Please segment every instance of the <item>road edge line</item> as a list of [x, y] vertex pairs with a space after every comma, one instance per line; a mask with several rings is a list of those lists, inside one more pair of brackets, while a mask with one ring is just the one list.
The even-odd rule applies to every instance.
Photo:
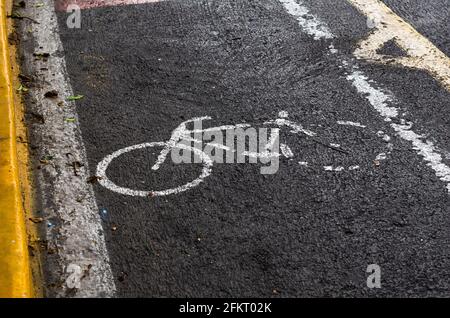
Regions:
[[0, 0], [0, 100], [0, 217], [2, 224], [0, 231], [0, 297], [11, 298], [28, 298], [34, 296], [26, 227], [21, 185], [19, 178], [19, 163], [17, 155], [16, 134], [16, 111], [11, 68], [10, 54], [8, 36], [7, 9], [7, 0]]
[[[32, 161], [38, 164], [33, 169], [33, 179], [35, 183], [37, 204], [42, 213], [39, 215], [46, 221], [42, 228], [42, 238], [48, 253], [42, 253], [45, 297], [96, 298], [116, 297], [116, 287], [107, 249], [105, 233], [107, 226], [101, 216], [93, 185], [88, 182], [91, 175], [75, 102], [67, 99], [74, 94], [67, 71], [64, 50], [60, 35], [60, 27], [54, 5], [54, 0], [31, 0], [25, 8], [20, 9], [20, 14], [29, 18], [18, 23], [18, 29], [21, 34], [21, 70], [33, 78], [33, 86], [28, 93], [27, 112], [39, 114], [43, 120], [36, 124], [28, 120], [28, 132], [33, 145]], [[52, 90], [58, 91], [58, 98], [46, 98], [45, 93]], [[47, 163], [42, 164], [40, 159], [50, 157]], [[37, 58], [35, 56], [46, 53], [47, 58]]]

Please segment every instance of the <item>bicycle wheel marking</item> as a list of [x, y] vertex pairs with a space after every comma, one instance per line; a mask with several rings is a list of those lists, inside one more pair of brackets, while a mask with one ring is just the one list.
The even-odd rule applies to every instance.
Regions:
[[201, 175], [193, 181], [181, 186], [172, 189], [162, 190], [153, 190], [145, 191], [135, 190], [119, 186], [110, 180], [107, 176], [107, 170], [112, 161], [125, 154], [140, 149], [157, 147], [158, 146], [162, 147], [166, 146], [166, 142], [154, 142], [152, 143], [145, 143], [136, 145], [119, 150], [108, 156], [97, 166], [97, 172], [96, 174], [99, 178], [99, 183], [104, 187], [114, 192], [124, 195], [139, 197], [150, 197], [165, 196], [184, 192], [197, 186], [204, 181], [204, 179], [211, 175], [213, 162], [210, 158], [199, 149], [193, 148], [180, 144], [175, 147], [191, 151], [200, 157], [203, 163], [203, 169]]
[[[151, 197], [164, 196], [181, 193], [196, 187], [201, 183], [212, 173], [213, 160], [200, 149], [180, 143], [181, 140], [186, 140], [195, 144], [203, 141], [190, 137], [191, 133], [202, 133], [212, 131], [219, 131], [250, 127], [250, 124], [245, 124], [227, 125], [197, 130], [188, 130], [185, 124], [198, 120], [208, 120], [212, 117], [206, 116], [192, 119], [181, 124], [172, 132], [172, 137], [167, 142], [160, 142], [144, 143], [121, 149], [106, 157], [98, 164], [96, 176], [99, 178], [100, 185], [114, 192], [124, 195], [139, 197]], [[202, 175], [193, 181], [181, 186], [172, 189], [162, 190], [135, 190], [119, 186], [110, 180], [107, 175], [107, 171], [112, 161], [125, 154], [136, 150], [154, 147], [161, 147], [163, 148], [152, 170], [156, 172], [166, 160], [169, 153], [174, 149], [182, 149], [190, 151], [199, 156], [203, 165]], [[287, 112], [280, 112], [278, 119], [265, 122], [264, 125], [275, 125], [277, 130], [284, 126], [288, 128], [291, 134], [301, 134], [311, 137], [317, 137], [317, 133], [304, 129], [302, 125], [289, 120]], [[243, 151], [244, 156], [259, 158], [268, 158], [272, 156], [279, 157], [283, 156], [291, 161], [295, 155], [292, 150], [288, 145], [281, 143], [280, 146], [281, 153], [257, 152], [258, 153]], [[378, 166], [380, 161], [387, 159], [387, 155], [391, 153], [393, 146], [390, 142], [390, 137], [382, 131], [375, 132], [369, 129], [370, 133], [375, 135], [387, 143], [387, 151], [381, 153], [373, 160]], [[352, 165], [340, 166], [328, 165], [319, 167], [328, 172], [337, 172], [352, 171], [360, 169], [360, 166], [353, 163]], [[359, 123], [348, 121], [337, 121], [337, 124], [359, 129], [367, 129], [367, 126]], [[225, 149], [228, 151], [236, 152], [237, 151], [223, 145], [209, 143], [220, 149]], [[267, 149], [271, 148], [276, 139], [275, 135], [272, 135], [266, 148]], [[336, 143], [330, 143], [329, 146], [335, 149], [341, 148], [341, 145]], [[310, 167], [307, 161], [299, 162], [300, 166]], [[325, 142], [323, 145], [328, 146]]]

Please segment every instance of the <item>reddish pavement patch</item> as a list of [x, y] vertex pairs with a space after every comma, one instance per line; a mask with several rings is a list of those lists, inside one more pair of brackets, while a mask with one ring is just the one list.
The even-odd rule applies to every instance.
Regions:
[[57, 11], [66, 11], [69, 5], [78, 5], [82, 9], [86, 9], [98, 7], [111, 6], [125, 5], [140, 4], [156, 2], [160, 2], [162, 0], [55, 0], [55, 6]]

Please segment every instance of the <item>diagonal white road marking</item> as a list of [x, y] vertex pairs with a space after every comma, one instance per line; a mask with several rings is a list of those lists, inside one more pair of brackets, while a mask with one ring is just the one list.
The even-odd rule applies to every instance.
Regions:
[[[359, 69], [357, 64], [353, 61], [349, 62], [345, 57], [339, 55], [339, 51], [335, 49], [332, 43], [329, 48], [330, 53], [339, 56], [343, 68], [347, 70], [348, 74], [347, 78], [361, 95], [365, 97], [375, 110], [384, 118], [386, 122], [391, 122], [390, 126], [397, 134], [401, 138], [411, 143], [413, 148], [424, 160], [440, 180], [444, 182], [449, 193], [450, 193], [450, 167], [443, 163], [443, 156], [439, 153], [437, 148], [433, 143], [411, 130], [412, 123], [398, 124], [392, 123], [392, 119], [399, 118], [400, 110], [392, 103], [397, 99], [393, 94], [387, 93], [377, 87], [378, 85]], [[328, 32], [324, 33], [323, 30], [329, 30], [328, 25], [310, 13], [309, 9], [305, 6], [302, 0], [279, 0], [283, 5], [288, 13], [292, 15], [298, 22], [303, 31], [317, 40], [332, 40], [336, 36]], [[296, 12], [303, 12], [303, 16], [296, 15]], [[308, 19], [303, 18], [308, 15]]]

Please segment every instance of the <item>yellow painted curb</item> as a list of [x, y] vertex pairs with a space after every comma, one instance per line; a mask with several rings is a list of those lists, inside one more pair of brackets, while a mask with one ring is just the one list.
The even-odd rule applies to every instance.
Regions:
[[0, 297], [16, 298], [33, 296], [31, 272], [29, 259], [25, 218], [20, 184], [16, 142], [16, 130], [14, 96], [12, 82], [8, 38], [5, 0], [0, 0], [0, 127]]

